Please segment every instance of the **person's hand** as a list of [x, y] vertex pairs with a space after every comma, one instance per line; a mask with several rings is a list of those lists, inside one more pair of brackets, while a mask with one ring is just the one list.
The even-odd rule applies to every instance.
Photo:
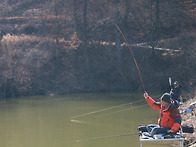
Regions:
[[174, 131], [173, 130], [169, 130], [166, 132], [170, 133], [174, 133]]
[[144, 98], [148, 98], [149, 96], [147, 92], [145, 90], [144, 97]]

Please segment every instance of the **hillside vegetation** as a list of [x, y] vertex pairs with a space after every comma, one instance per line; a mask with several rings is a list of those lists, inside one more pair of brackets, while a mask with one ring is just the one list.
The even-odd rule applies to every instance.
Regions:
[[144, 90], [133, 58], [121, 34], [117, 29], [117, 25], [124, 34], [127, 41], [130, 45], [141, 72], [146, 90], [167, 92], [169, 87], [168, 82], [168, 77], [172, 77], [172, 80], [178, 80], [181, 84], [184, 90], [190, 93], [195, 91], [196, 80], [195, 76], [196, 72], [196, 2], [193, 0], [133, 0], [113, 0], [109, 1], [103, 0], [45, 0], [1, 0], [0, 9], [0, 38], [1, 42], [0, 47], [0, 98], [14, 97], [28, 95], [63, 94], [73, 92], [127, 91], [126, 90], [137, 92]]

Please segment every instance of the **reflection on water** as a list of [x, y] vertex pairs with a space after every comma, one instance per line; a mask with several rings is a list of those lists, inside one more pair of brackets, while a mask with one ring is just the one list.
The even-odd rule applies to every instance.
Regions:
[[0, 102], [0, 145], [3, 147], [109, 147], [107, 146], [116, 147], [122, 146], [125, 147], [139, 147], [139, 139], [138, 135], [127, 136], [98, 140], [88, 141], [77, 143], [76, 140], [80, 140], [99, 137], [133, 133], [138, 133], [137, 128], [140, 124], [145, 125], [151, 123], [156, 123], [159, 113], [158, 111], [154, 110], [147, 106], [142, 94], [116, 93], [114, 94], [77, 94], [67, 95], [63, 97], [31, 97]]

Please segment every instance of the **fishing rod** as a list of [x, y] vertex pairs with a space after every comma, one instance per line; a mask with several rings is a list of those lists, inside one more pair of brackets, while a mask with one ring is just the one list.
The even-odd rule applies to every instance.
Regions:
[[107, 136], [99, 137], [86, 139], [80, 140], [76, 140], [77, 143], [87, 141], [99, 140], [104, 139], [114, 138], [119, 137], [129, 136], [134, 135], [138, 135], [141, 133], [132, 133], [128, 134], [121, 134], [117, 135]]
[[169, 79], [169, 84], [171, 87], [172, 83], [171, 85], [172, 80], [171, 82], [171, 77], [169, 77], [168, 81]]
[[102, 7], [92, 0], [88, 0], [91, 2], [95, 5], [104, 13], [113, 21], [115, 26], [118, 30], [123, 38], [126, 44], [129, 49], [129, 51], [130, 51], [133, 58], [138, 72], [140, 79], [140, 80], [142, 84], [143, 90], [146, 91], [145, 88], [142, 76], [137, 62], [130, 46], [125, 36], [118, 25], [117, 25], [110, 15], [105, 11], [103, 7]]

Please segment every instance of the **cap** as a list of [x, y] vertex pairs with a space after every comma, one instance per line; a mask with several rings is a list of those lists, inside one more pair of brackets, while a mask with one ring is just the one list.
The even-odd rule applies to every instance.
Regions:
[[171, 97], [169, 93], [166, 93], [162, 95], [161, 100], [168, 103], [171, 103]]
[[176, 81], [175, 80], [174, 85], [179, 85], [179, 83], [180, 82]]

